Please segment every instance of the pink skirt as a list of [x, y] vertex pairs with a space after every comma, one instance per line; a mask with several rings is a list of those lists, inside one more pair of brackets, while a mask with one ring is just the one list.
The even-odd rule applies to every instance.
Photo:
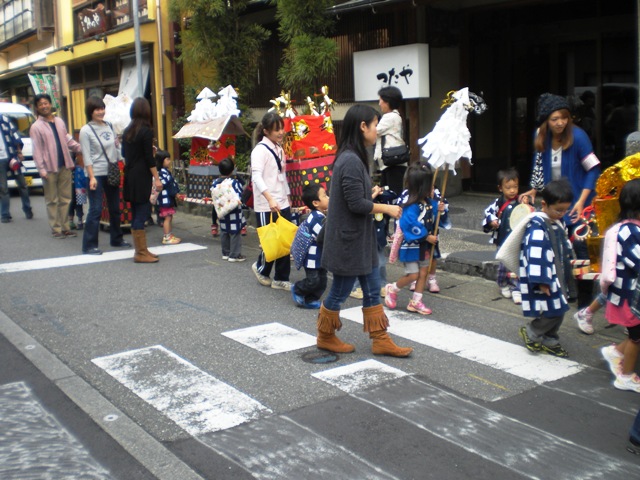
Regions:
[[159, 213], [160, 218], [164, 218], [168, 216], [173, 216], [176, 212], [175, 208], [171, 207], [161, 207]]
[[605, 313], [605, 317], [609, 323], [621, 325], [625, 327], [634, 327], [640, 325], [640, 319], [633, 314], [627, 300], [623, 300], [621, 305], [617, 306], [609, 302], [607, 302]]

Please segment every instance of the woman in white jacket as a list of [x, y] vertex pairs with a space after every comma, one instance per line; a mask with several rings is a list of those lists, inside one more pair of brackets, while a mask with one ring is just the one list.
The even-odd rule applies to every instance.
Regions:
[[[256, 143], [251, 155], [251, 169], [254, 198], [254, 208], [258, 227], [269, 224], [277, 219], [278, 214], [289, 220], [291, 219], [290, 192], [286, 177], [286, 165], [282, 143], [284, 135], [284, 121], [276, 112], [267, 112], [254, 130], [254, 139]], [[291, 286], [289, 281], [290, 269], [290, 259], [288, 254], [271, 262], [266, 261], [264, 253], [261, 251], [257, 262], [252, 265], [252, 269], [259, 283], [275, 289], [290, 290]], [[275, 262], [275, 271], [273, 280], [269, 277]]]
[[382, 116], [377, 126], [377, 137], [374, 155], [374, 159], [379, 170], [381, 170], [381, 182], [382, 186], [387, 186], [398, 195], [402, 194], [404, 175], [407, 167], [406, 163], [395, 166], [385, 166], [382, 160], [382, 147], [387, 148], [405, 145], [403, 134], [403, 120], [398, 110], [402, 102], [403, 98], [401, 91], [397, 87], [390, 86], [379, 89], [379, 104]]

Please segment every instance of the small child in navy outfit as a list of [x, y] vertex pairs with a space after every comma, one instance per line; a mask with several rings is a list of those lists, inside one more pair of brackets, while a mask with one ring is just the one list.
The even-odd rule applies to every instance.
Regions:
[[[510, 219], [513, 208], [518, 205], [519, 175], [517, 169], [511, 168], [504, 170], [500, 170], [497, 176], [498, 184], [498, 188], [501, 193], [500, 197], [496, 198], [494, 202], [486, 208], [484, 212], [485, 216], [482, 225], [484, 233], [492, 233], [491, 243], [495, 244], [498, 249], [507, 238], [511, 232]], [[519, 282], [516, 278], [510, 278], [510, 273], [502, 263], [499, 263], [497, 277], [497, 284], [501, 290], [501, 294], [506, 298], [512, 298], [515, 304], [520, 304], [522, 299]]]
[[[242, 242], [242, 230], [247, 225], [240, 205], [223, 217], [219, 218], [222, 253], [222, 259], [231, 262], [244, 262], [247, 258], [241, 254]], [[218, 166], [221, 175], [212, 184], [212, 188], [231, 178], [231, 185], [239, 200], [242, 194], [243, 186], [239, 180], [231, 177], [235, 168], [235, 164], [229, 157], [220, 162]]]
[[321, 265], [322, 245], [318, 243], [318, 238], [324, 226], [325, 216], [329, 202], [329, 198], [324, 187], [318, 184], [311, 184], [304, 187], [302, 195], [303, 202], [311, 211], [305, 221], [312, 236], [312, 242], [304, 262], [306, 278], [295, 283], [291, 289], [292, 297], [295, 303], [302, 308], [317, 309], [321, 306], [320, 300], [326, 288], [327, 282], [327, 272]]
[[163, 238], [162, 243], [170, 245], [179, 244], [181, 239], [172, 234], [172, 222], [173, 216], [176, 212], [176, 196], [179, 192], [179, 187], [176, 181], [172, 175], [169, 169], [171, 165], [171, 160], [170, 156], [164, 157], [156, 155], [156, 166], [158, 170], [160, 179], [163, 185], [163, 189], [160, 193], [157, 200], [157, 205], [159, 209], [159, 217], [163, 219]]

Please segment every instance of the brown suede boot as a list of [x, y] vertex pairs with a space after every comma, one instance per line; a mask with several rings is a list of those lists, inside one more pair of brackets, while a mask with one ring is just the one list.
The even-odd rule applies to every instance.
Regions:
[[131, 230], [134, 242], [135, 253], [134, 254], [134, 263], [158, 263], [158, 258], [151, 255], [149, 253], [146, 246], [146, 234], [144, 230]]
[[160, 258], [159, 257], [158, 255], [153, 253], [149, 250], [148, 249], [146, 241], [146, 232], [143, 228], [143, 230], [139, 230], [144, 234], [141, 236], [142, 240], [142, 244], [141, 246], [142, 250], [146, 255], [156, 259]]
[[375, 355], [385, 355], [397, 357], [407, 357], [412, 353], [413, 349], [409, 347], [399, 347], [394, 343], [386, 331], [389, 325], [389, 321], [381, 304], [369, 307], [363, 307], [364, 331], [369, 333], [370, 338], [373, 340], [372, 345], [372, 353]]
[[324, 305], [321, 305], [317, 321], [317, 348], [330, 351], [336, 353], [352, 353], [355, 349], [354, 345], [343, 342], [335, 335], [335, 331], [340, 329], [342, 326], [339, 316], [339, 311], [332, 311], [325, 308]]

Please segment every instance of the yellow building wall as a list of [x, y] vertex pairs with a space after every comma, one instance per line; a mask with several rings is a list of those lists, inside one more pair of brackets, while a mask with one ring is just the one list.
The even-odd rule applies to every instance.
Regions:
[[[68, 98], [68, 115], [70, 131], [79, 129], [85, 122], [84, 108], [86, 93], [84, 89], [69, 91], [66, 72], [62, 73], [62, 67], [68, 66], [111, 55], [117, 55], [134, 49], [135, 39], [133, 27], [113, 33], [107, 32], [106, 41], [84, 41], [74, 44], [74, 27], [73, 0], [57, 0], [57, 17], [58, 49], [47, 55], [47, 65], [60, 68], [61, 94]], [[148, 48], [152, 59], [151, 81], [153, 109], [156, 115], [154, 123], [157, 127], [157, 136], [160, 147], [173, 153], [172, 128], [173, 107], [166, 104], [164, 96], [165, 89], [176, 86], [172, 79], [171, 60], [162, 52], [170, 49], [169, 26], [169, 0], [147, 0], [147, 19], [140, 24], [140, 39], [143, 46]], [[65, 52], [64, 47], [73, 47], [73, 51], [69, 48]], [[160, 18], [160, 25], [156, 21], [148, 22]]]

